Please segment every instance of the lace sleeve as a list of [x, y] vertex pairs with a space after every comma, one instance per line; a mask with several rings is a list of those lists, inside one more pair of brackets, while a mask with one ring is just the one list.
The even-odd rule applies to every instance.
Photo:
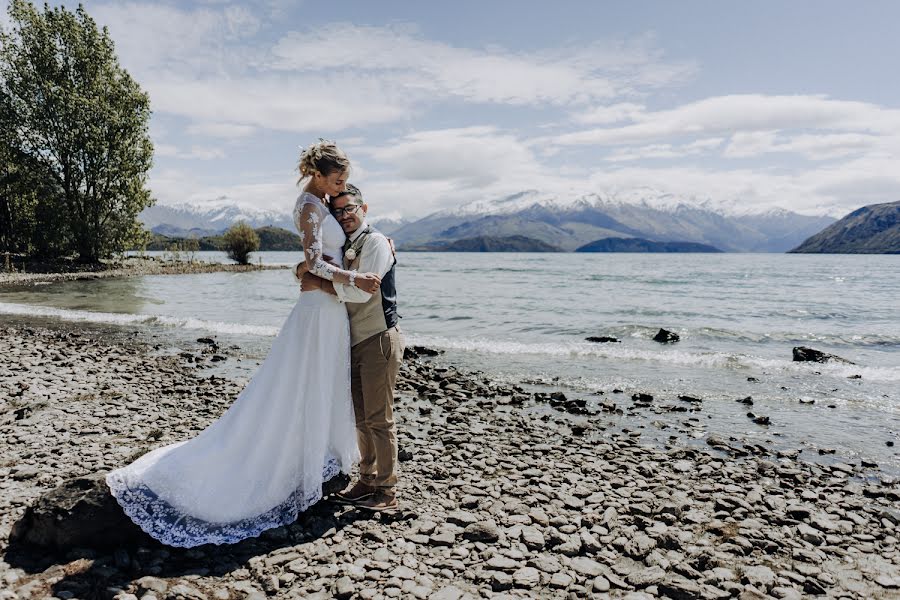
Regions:
[[305, 202], [294, 210], [295, 224], [298, 230], [304, 252], [304, 259], [310, 273], [324, 279], [340, 283], [350, 283], [356, 276], [356, 272], [343, 270], [329, 263], [323, 259], [323, 248], [321, 226], [322, 217], [321, 208], [310, 202]]

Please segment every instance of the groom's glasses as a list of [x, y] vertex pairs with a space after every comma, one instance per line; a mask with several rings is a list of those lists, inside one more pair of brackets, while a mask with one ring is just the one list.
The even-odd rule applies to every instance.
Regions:
[[332, 213], [335, 218], [339, 218], [345, 214], [355, 214], [360, 207], [360, 205], [352, 204], [342, 208], [332, 209]]

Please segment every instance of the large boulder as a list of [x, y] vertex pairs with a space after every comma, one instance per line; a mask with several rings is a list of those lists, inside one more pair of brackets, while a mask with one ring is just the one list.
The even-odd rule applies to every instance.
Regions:
[[793, 347], [793, 361], [802, 362], [816, 362], [820, 363], [835, 362], [854, 365], [855, 363], [835, 355], [823, 352], [807, 347]]
[[404, 349], [404, 360], [409, 360], [424, 357], [431, 357], [443, 354], [443, 351], [417, 345], [415, 346], [409, 346]]
[[[22, 518], [14, 524], [10, 537], [10, 544], [67, 551], [76, 548], [109, 549], [157, 543], [128, 518], [110, 492], [105, 480], [106, 472], [99, 472], [91, 475], [70, 479], [37, 499], [26, 511]], [[343, 489], [349, 482], [349, 478], [342, 473], [323, 484], [323, 496], [331, 495]]]
[[621, 341], [615, 337], [605, 336], [592, 336], [585, 338], [586, 341], [596, 343], [618, 343]]
[[71, 479], [40, 497], [27, 509], [23, 517], [14, 524], [10, 537], [11, 543], [61, 550], [76, 548], [112, 548], [152, 542], [151, 538], [146, 534], [125, 515], [105, 483], [105, 471], [87, 476]]
[[654, 337], [653, 340], [660, 343], [675, 343], [679, 341], [680, 337], [677, 333], [661, 328], [658, 332]]

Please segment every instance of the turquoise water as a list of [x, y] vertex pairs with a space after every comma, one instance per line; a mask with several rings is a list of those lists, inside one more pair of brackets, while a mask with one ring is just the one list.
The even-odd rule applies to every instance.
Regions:
[[[836, 447], [849, 458], [870, 458], [893, 470], [900, 464], [896, 450], [885, 445], [900, 434], [900, 256], [847, 256], [746, 254], [466, 254], [404, 253], [397, 258], [402, 321], [408, 342], [446, 349], [441, 360], [512, 382], [541, 379], [574, 395], [613, 390], [644, 391], [665, 399], [684, 394], [704, 397], [704, 415], [710, 430], [815, 447]], [[148, 277], [60, 283], [0, 292], [0, 314], [48, 315], [56, 318], [136, 325], [170, 340], [189, 339], [212, 334], [229, 340], [261, 359], [299, 292], [287, 269], [254, 272]], [[843, 356], [857, 365], [793, 363], [792, 346], [805, 345]], [[752, 411], [772, 417], [769, 429], [752, 424], [734, 399], [750, 395], [756, 401]], [[660, 346], [651, 339], [661, 326], [679, 333], [680, 343]], [[259, 253], [266, 264], [291, 264], [296, 253]], [[595, 344], [583, 341], [589, 334], [619, 337], [618, 344]], [[222, 260], [218, 253], [197, 253], [202, 260]]]

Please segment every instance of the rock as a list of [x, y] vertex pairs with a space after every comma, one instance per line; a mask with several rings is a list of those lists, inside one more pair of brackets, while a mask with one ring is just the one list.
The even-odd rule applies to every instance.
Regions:
[[453, 546], [456, 541], [456, 537], [453, 533], [449, 532], [442, 532], [430, 536], [429, 541], [430, 544], [436, 546]]
[[811, 514], [810, 508], [802, 505], [793, 504], [786, 507], [785, 512], [792, 518], [798, 520], [804, 520], [809, 518]]
[[748, 585], [741, 592], [738, 597], [738, 600], [770, 600], [770, 597], [766, 594], [758, 590], [752, 586]]
[[615, 337], [601, 336], [592, 336], [584, 339], [587, 341], [595, 343], [618, 343], [621, 341]]
[[572, 577], [564, 573], [558, 572], [552, 575], [549, 580], [548, 584], [551, 588], [564, 589], [569, 587], [573, 582]]
[[425, 356], [431, 357], [443, 354], [443, 350], [437, 350], [418, 345], [414, 346], [407, 346], [404, 350], [404, 360], [408, 360]]
[[161, 597], [168, 589], [168, 584], [165, 580], [150, 576], [144, 576], [134, 582], [137, 586], [137, 593], [142, 596], [144, 594], [151, 591]]
[[14, 524], [10, 537], [10, 543], [67, 551], [74, 548], [112, 549], [125, 546], [150, 545], [156, 543], [126, 516], [110, 492], [105, 480], [106, 472], [70, 479], [37, 499], [25, 512], [21, 519]]
[[604, 593], [609, 591], [611, 586], [610, 581], [601, 575], [596, 576], [592, 583], [592, 587], [593, 591], [600, 593]]
[[776, 579], [775, 573], [768, 566], [749, 566], [743, 568], [742, 582], [753, 586], [758, 589], [767, 590], [774, 586]]
[[513, 573], [513, 584], [517, 587], [527, 588], [529, 589], [535, 587], [540, 584], [541, 575], [539, 571], [532, 567], [521, 567]]
[[535, 550], [540, 550], [547, 544], [544, 536], [537, 528], [529, 526], [524, 526], [521, 534], [523, 543], [530, 549]]
[[429, 596], [429, 600], [459, 600], [464, 596], [464, 592], [454, 585], [449, 585], [440, 589]]
[[448, 513], [446, 517], [447, 522], [456, 524], [464, 527], [479, 522], [480, 518], [473, 513], [460, 510], [453, 510]]
[[677, 333], [661, 328], [654, 337], [653, 340], [660, 343], [674, 343], [679, 341], [680, 337]]
[[666, 572], [660, 567], [655, 565], [650, 567], [635, 569], [626, 575], [626, 581], [630, 584], [638, 588], [644, 588], [661, 582], [666, 576]]
[[701, 587], [696, 583], [683, 577], [674, 575], [669, 575], [656, 585], [660, 594], [673, 600], [693, 600], [703, 597], [701, 593]]
[[388, 576], [392, 578], [397, 578], [403, 580], [408, 580], [415, 579], [417, 573], [412, 569], [406, 566], [400, 565], [395, 568], [390, 572]]
[[572, 559], [570, 566], [576, 573], [588, 577], [595, 577], [604, 573], [604, 568], [600, 563], [592, 559], [585, 557], [577, 557]]
[[900, 510], [894, 508], [886, 507], [880, 510], [878, 514], [880, 519], [885, 519], [889, 521], [895, 525], [900, 525]]
[[678, 398], [682, 401], [692, 403], [702, 403], [702, 399], [700, 398], [688, 395], [679, 395]]
[[174, 599], [178, 598], [186, 600], [207, 600], [207, 596], [199, 590], [191, 586], [182, 583], [174, 586], [169, 589], [166, 597]]
[[487, 561], [486, 565], [491, 569], [505, 571], [512, 571], [516, 569], [520, 566], [519, 562], [505, 556], [499, 555], [494, 555]]
[[475, 522], [466, 526], [464, 530], [463, 537], [468, 540], [478, 542], [485, 542], [492, 543], [498, 541], [500, 537], [500, 531], [495, 521], [491, 520], [484, 520], [486, 521]]
[[634, 559], [639, 560], [647, 556], [656, 545], [656, 540], [643, 533], [639, 532], [632, 536], [625, 546], [625, 552]]
[[817, 530], [804, 523], [800, 523], [797, 528], [798, 534], [800, 538], [814, 545], [821, 545], [824, 543], [824, 539]]
[[800, 362], [816, 362], [820, 363], [835, 362], [854, 365], [855, 363], [835, 355], [826, 353], [810, 348], [809, 347], [793, 347], [793, 361]]
[[510, 589], [514, 583], [511, 574], [499, 571], [490, 572], [490, 580], [491, 586], [494, 591], [501, 591]]
[[553, 574], [561, 571], [562, 567], [558, 558], [552, 555], [546, 554], [540, 554], [530, 560], [528, 564], [535, 567], [544, 572], [549, 574]]
[[352, 597], [355, 592], [355, 585], [351, 578], [345, 575], [337, 579], [335, 586], [334, 597], [343, 600]]

